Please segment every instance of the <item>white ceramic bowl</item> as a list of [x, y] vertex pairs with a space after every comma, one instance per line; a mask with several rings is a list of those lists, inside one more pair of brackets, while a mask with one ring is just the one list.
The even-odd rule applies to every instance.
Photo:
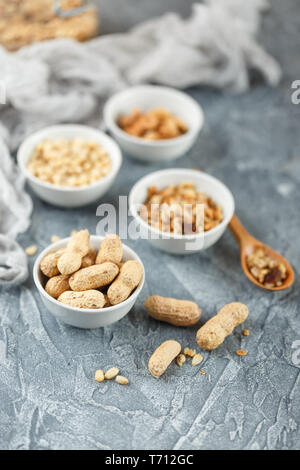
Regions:
[[[191, 148], [203, 126], [204, 118], [203, 111], [197, 102], [187, 94], [168, 87], [152, 86], [149, 85], [145, 86], [138, 86], [132, 87], [113, 96], [108, 100], [104, 108], [104, 119], [106, 127], [125, 152], [135, 158], [142, 161], [154, 163], [173, 160], [179, 158]], [[184, 121], [189, 129], [187, 133], [177, 138], [153, 141], [148, 141], [144, 139], [132, 136], [123, 131], [118, 125], [117, 121], [120, 116], [124, 114], [130, 114], [134, 108], [139, 108], [143, 111], [151, 110], [158, 107], [166, 109]]]
[[[146, 238], [154, 247], [172, 254], [191, 254], [207, 248], [216, 243], [223, 234], [234, 213], [235, 206], [233, 196], [229, 189], [219, 180], [205, 173], [196, 170], [184, 169], [168, 169], [151, 173], [139, 180], [133, 187], [129, 195], [129, 203], [130, 211], [144, 238]], [[184, 182], [190, 182], [195, 184], [198, 190], [202, 191], [211, 197], [214, 201], [222, 206], [224, 217], [222, 222], [214, 228], [201, 234], [187, 235], [165, 234], [147, 224], [138, 214], [139, 209], [139, 205], [144, 203], [146, 199], [148, 186], [157, 186], [159, 190], [170, 185], [177, 185]]]
[[[94, 128], [80, 125], [67, 125], [61, 125], [48, 127], [29, 136], [22, 144], [19, 149], [17, 157], [18, 163], [27, 180], [29, 185], [36, 194], [43, 200], [56, 206], [71, 208], [84, 206], [98, 200], [102, 196], [106, 193], [113, 183], [120, 169], [122, 162], [122, 154], [117, 144], [108, 136], [104, 133]], [[57, 138], [71, 139], [78, 137], [98, 142], [107, 152], [111, 160], [112, 168], [109, 174], [100, 180], [88, 185], [74, 188], [64, 187], [44, 182], [34, 176], [27, 168], [27, 164], [37, 144], [46, 139]]]
[[[69, 325], [86, 329], [91, 329], [105, 326], [116, 322], [125, 316], [131, 309], [135, 303], [143, 287], [145, 279], [145, 270], [142, 261], [134, 251], [127, 246], [123, 244], [123, 261], [134, 260], [139, 261], [143, 267], [144, 273], [143, 278], [140, 284], [128, 299], [121, 304], [102, 309], [82, 309], [69, 306], [59, 302], [46, 293], [44, 286], [46, 282], [46, 278], [40, 270], [40, 263], [43, 257], [49, 253], [54, 252], [66, 246], [70, 238], [66, 238], [47, 247], [39, 256], [35, 262], [33, 270], [33, 278], [42, 300], [47, 309], [58, 319]], [[91, 236], [90, 241], [91, 246], [98, 250], [100, 244], [104, 237], [98, 236]]]

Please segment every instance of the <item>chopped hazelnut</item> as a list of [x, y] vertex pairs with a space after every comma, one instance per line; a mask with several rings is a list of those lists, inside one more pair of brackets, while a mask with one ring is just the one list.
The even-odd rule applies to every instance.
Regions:
[[123, 115], [119, 118], [118, 123], [119, 127], [125, 132], [135, 137], [143, 138], [149, 140], [153, 140], [168, 139], [178, 137], [186, 133], [188, 129], [185, 123], [168, 111], [162, 108], [159, 108], [142, 113], [140, 109], [133, 109], [130, 115]]
[[257, 248], [252, 254], [247, 257], [247, 265], [251, 274], [256, 278], [258, 282], [267, 287], [277, 287], [281, 286], [285, 279], [287, 275], [286, 268], [283, 263], [277, 263], [277, 261], [270, 257], [263, 248]]

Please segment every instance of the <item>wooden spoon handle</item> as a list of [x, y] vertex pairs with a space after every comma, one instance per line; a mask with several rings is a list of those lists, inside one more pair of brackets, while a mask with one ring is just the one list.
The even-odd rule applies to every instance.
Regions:
[[236, 239], [240, 246], [246, 242], [250, 242], [253, 238], [245, 228], [240, 221], [236, 215], [233, 215], [233, 216], [229, 224], [229, 227], [232, 233]]

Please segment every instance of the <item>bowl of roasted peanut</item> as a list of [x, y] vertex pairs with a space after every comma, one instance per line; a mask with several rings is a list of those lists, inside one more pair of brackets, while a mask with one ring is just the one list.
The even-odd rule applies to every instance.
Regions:
[[171, 161], [180, 157], [190, 150], [203, 126], [204, 118], [202, 109], [198, 103], [186, 93], [167, 87], [144, 85], [129, 88], [111, 97], [107, 102], [104, 108], [104, 119], [107, 129], [125, 152], [132, 157], [145, 162], [154, 163]]
[[154, 247], [172, 254], [193, 254], [209, 247], [216, 243], [224, 233], [234, 213], [235, 204], [231, 191], [219, 180], [201, 171], [190, 169], [176, 169], [163, 170], [151, 173], [139, 180], [132, 188], [129, 197], [129, 205], [131, 214], [142, 237], [150, 242]]
[[47, 309], [58, 319], [71, 326], [88, 329], [102, 327], [114, 323], [124, 317], [133, 307], [143, 287], [145, 276], [144, 266], [138, 255], [121, 241], [117, 234], [109, 234], [105, 237], [99, 236], [90, 236], [88, 230], [81, 230], [73, 234], [71, 238], [66, 238], [52, 244], [41, 253], [35, 262], [33, 272], [34, 281], [43, 302]]
[[25, 176], [30, 187], [42, 200], [56, 206], [71, 208], [84, 206], [100, 199], [111, 187], [120, 169], [122, 162], [122, 156], [119, 146], [106, 134], [94, 128], [87, 126], [66, 124], [48, 127], [29, 136], [20, 146], [17, 157], [19, 167]]

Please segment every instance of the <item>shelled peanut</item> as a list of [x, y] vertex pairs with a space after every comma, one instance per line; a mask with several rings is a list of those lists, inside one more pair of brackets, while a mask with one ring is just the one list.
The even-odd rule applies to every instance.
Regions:
[[101, 369], [96, 370], [95, 374], [94, 375], [95, 380], [99, 383], [101, 383], [105, 381], [113, 381], [113, 378], [116, 383], [117, 383], [121, 385], [129, 385], [129, 381], [126, 377], [119, 375], [119, 368], [115, 367], [111, 367], [108, 371], [104, 373], [105, 372]]
[[89, 250], [86, 256], [83, 257], [82, 260], [81, 268], [85, 268], [94, 265], [96, 260], [97, 252], [94, 248], [90, 247], [89, 246]]
[[106, 308], [120, 303], [127, 299], [142, 280], [143, 274], [143, 267], [138, 261], [127, 261], [122, 264], [123, 248], [120, 238], [116, 235], [108, 235], [101, 243], [98, 251], [89, 245], [90, 236], [87, 229], [73, 234], [66, 247], [44, 257], [40, 264], [41, 272], [48, 278], [45, 284], [45, 289], [48, 294], [62, 303], [78, 308], [92, 309], [99, 308]]
[[56, 299], [61, 296], [64, 292], [70, 290], [69, 280], [69, 276], [67, 276], [60, 274], [49, 279], [46, 284], [45, 289], [47, 293], [51, 296]]
[[104, 295], [100, 291], [96, 290], [87, 290], [83, 292], [66, 291], [58, 297], [58, 301], [65, 304], [78, 308], [91, 309], [96, 309], [103, 308], [105, 301]]
[[82, 264], [83, 258], [88, 254], [89, 250], [89, 242], [90, 236], [88, 230], [82, 230], [74, 235], [68, 243], [65, 251], [59, 259], [58, 258], [57, 266], [60, 273], [65, 275], [69, 275], [79, 270]]
[[135, 288], [139, 285], [142, 279], [143, 275], [143, 269], [141, 265], [138, 261], [131, 260], [126, 262], [121, 268], [120, 273], [116, 280], [112, 283], [107, 292], [108, 298], [111, 304], [115, 305], [119, 304], [127, 299]]
[[57, 263], [59, 259], [65, 251], [65, 249], [61, 249], [56, 252], [52, 253], [50, 253], [43, 258], [40, 265], [40, 268], [43, 274], [47, 277], [51, 278], [60, 274], [58, 267], [57, 268]]
[[[205, 350], [213, 350], [222, 344], [226, 337], [232, 333], [235, 327], [245, 321], [248, 316], [248, 307], [240, 302], [234, 302], [224, 306], [217, 314], [209, 320], [198, 330], [196, 339], [199, 346]], [[182, 301], [170, 298], [165, 298], [158, 296], [152, 296], [145, 300], [145, 306], [150, 316], [158, 320], [165, 321], [177, 326], [188, 326], [195, 323], [200, 316], [201, 312], [199, 308], [194, 302]], [[176, 340], [170, 340], [164, 342], [157, 348], [149, 359], [148, 368], [153, 377], [158, 378], [164, 373], [174, 359], [176, 359], [176, 363], [180, 368], [190, 358], [192, 367], [199, 366], [204, 359], [203, 355], [190, 347], [186, 347], [181, 352], [181, 346]], [[193, 323], [190, 323], [189, 309], [194, 309], [194, 314]], [[236, 354], [240, 356], [246, 356], [247, 352], [243, 350], [237, 350]], [[199, 372], [205, 374], [204, 369]]]
[[195, 302], [184, 300], [180, 300], [172, 298], [168, 298], [156, 295], [147, 298], [144, 304], [149, 315], [154, 319], [169, 323], [176, 326], [191, 326], [198, 322], [201, 315], [202, 311]]
[[[57, 266], [58, 260], [61, 256], [67, 249], [61, 249], [56, 252], [47, 255], [41, 260], [40, 268], [43, 274], [48, 277], [51, 278], [60, 274], [60, 272]], [[89, 246], [89, 250], [86, 256], [83, 257], [82, 260], [81, 268], [85, 268], [94, 265], [97, 254], [96, 250]]]
[[234, 328], [244, 322], [248, 316], [248, 308], [246, 305], [239, 302], [233, 302], [222, 307], [217, 314], [209, 320], [198, 330], [196, 339], [199, 346], [205, 350], [211, 350], [215, 349], [222, 344], [226, 337], [230, 335], [233, 332]]
[[117, 264], [121, 263], [123, 255], [123, 248], [121, 240], [118, 235], [112, 234], [108, 234], [101, 244], [96, 258], [95, 264], [100, 264], [106, 262], [111, 262]]
[[148, 364], [148, 368], [150, 372], [153, 377], [158, 378], [163, 374], [175, 358], [180, 354], [181, 350], [181, 344], [174, 340], [169, 340], [162, 343], [154, 352], [150, 358]]
[[106, 262], [106, 263], [95, 265], [79, 270], [71, 276], [69, 282], [70, 286], [73, 291], [83, 291], [92, 289], [99, 288], [109, 285], [115, 278], [118, 274], [119, 270], [118, 266], [110, 262]]

